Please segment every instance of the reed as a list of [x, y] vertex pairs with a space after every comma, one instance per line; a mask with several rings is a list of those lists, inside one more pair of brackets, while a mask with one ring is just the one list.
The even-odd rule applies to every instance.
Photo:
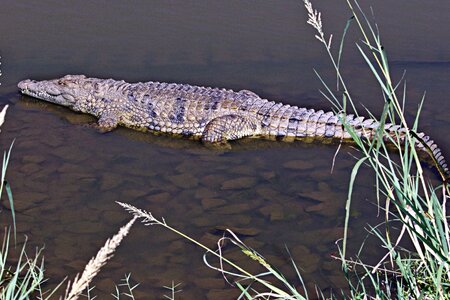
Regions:
[[[406, 85], [399, 89], [400, 84], [394, 84], [390, 71], [387, 53], [382, 44], [377, 25], [370, 22], [357, 0], [346, 0], [352, 16], [344, 31], [344, 38], [350, 22], [355, 22], [362, 36], [362, 45], [356, 44], [360, 53], [380, 87], [384, 104], [383, 112], [379, 120], [380, 125], [378, 137], [372, 141], [361, 138], [345, 122], [346, 111], [349, 106], [356, 112], [354, 103], [341, 72], [339, 63], [342, 50], [343, 40], [336, 56], [332, 54], [331, 37], [327, 40], [323, 32], [320, 13], [314, 10], [309, 0], [303, 0], [308, 13], [308, 22], [317, 32], [316, 38], [324, 45], [342, 88], [336, 92], [319, 77], [324, 87], [323, 95], [343, 114], [343, 122], [359, 149], [361, 154], [352, 171], [348, 191], [344, 236], [340, 250], [340, 258], [344, 272], [348, 274], [350, 269], [356, 265], [363, 266], [362, 274], [357, 274], [357, 282], [349, 281], [353, 297], [367, 296], [370, 290], [373, 294], [372, 298], [387, 299], [394, 297], [401, 299], [450, 299], [450, 260], [449, 251], [450, 247], [449, 224], [446, 212], [446, 201], [449, 195], [448, 175], [440, 166], [436, 166], [442, 178], [442, 184], [435, 186], [425, 177], [420, 161], [420, 155], [416, 147], [418, 140], [423, 143], [417, 133], [420, 107], [413, 125], [408, 124], [404, 116], [404, 108], [406, 100]], [[358, 171], [362, 165], [369, 165], [375, 172], [378, 204], [384, 203], [383, 209], [385, 213], [384, 232], [378, 226], [370, 228], [370, 233], [376, 236], [388, 251], [376, 266], [368, 266], [359, 260], [347, 258], [347, 236], [352, 198], [352, 193]], [[405, 130], [393, 138], [385, 134], [384, 125], [388, 122], [395, 124], [396, 119]], [[399, 246], [404, 239], [412, 243], [413, 247], [407, 250]], [[399, 224], [401, 228], [397, 237], [393, 236], [392, 224]], [[387, 145], [393, 145], [400, 160], [394, 158]], [[433, 158], [432, 149], [427, 149]], [[388, 141], [383, 140], [388, 136]]]

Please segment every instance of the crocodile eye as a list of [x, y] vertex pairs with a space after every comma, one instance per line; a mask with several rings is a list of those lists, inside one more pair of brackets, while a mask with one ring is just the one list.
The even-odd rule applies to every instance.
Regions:
[[66, 81], [62, 80], [58, 80], [58, 84], [64, 86], [66, 86], [67, 85]]

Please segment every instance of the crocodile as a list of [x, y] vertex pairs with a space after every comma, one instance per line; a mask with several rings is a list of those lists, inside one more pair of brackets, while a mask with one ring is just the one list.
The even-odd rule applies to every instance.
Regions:
[[[122, 80], [91, 78], [81, 75], [67, 75], [58, 79], [37, 81], [28, 79], [17, 83], [21, 93], [53, 103], [65, 106], [75, 111], [90, 114], [98, 118], [98, 128], [104, 132], [111, 131], [119, 125], [138, 130], [162, 132], [196, 138], [206, 143], [224, 143], [247, 136], [273, 138], [290, 141], [307, 137], [321, 138], [350, 139], [351, 135], [347, 126], [350, 126], [357, 135], [370, 140], [376, 137], [380, 124], [375, 120], [349, 114], [345, 115], [304, 108], [267, 100], [248, 90], [243, 90], [236, 92], [232, 90], [162, 82], [128, 83]], [[423, 133], [416, 134], [416, 147], [421, 150], [426, 150], [434, 159], [440, 172], [449, 175], [448, 166], [441, 151], [432, 139]], [[405, 135], [406, 129], [394, 124], [384, 124], [384, 139], [391, 137], [402, 140]], [[346, 126], [342, 125], [345, 117]]]

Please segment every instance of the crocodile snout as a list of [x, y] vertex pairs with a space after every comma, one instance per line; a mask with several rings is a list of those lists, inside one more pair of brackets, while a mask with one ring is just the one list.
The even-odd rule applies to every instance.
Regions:
[[18, 84], [18, 88], [21, 90], [25, 90], [29, 88], [28, 87], [30, 84], [34, 82], [35, 81], [29, 80], [31, 79], [27, 79], [22, 81], [21, 80]]

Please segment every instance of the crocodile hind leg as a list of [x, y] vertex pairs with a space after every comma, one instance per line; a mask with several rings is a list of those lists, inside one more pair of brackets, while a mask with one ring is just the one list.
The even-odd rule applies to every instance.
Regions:
[[225, 143], [229, 140], [235, 140], [247, 136], [255, 135], [260, 133], [260, 127], [256, 121], [242, 116], [236, 115], [225, 115], [214, 119], [207, 124], [203, 132], [202, 137], [202, 141], [208, 143]]
[[118, 125], [119, 121], [119, 117], [117, 113], [111, 111], [102, 113], [96, 125], [97, 129], [101, 132], [104, 133], [109, 132], [116, 128]]

